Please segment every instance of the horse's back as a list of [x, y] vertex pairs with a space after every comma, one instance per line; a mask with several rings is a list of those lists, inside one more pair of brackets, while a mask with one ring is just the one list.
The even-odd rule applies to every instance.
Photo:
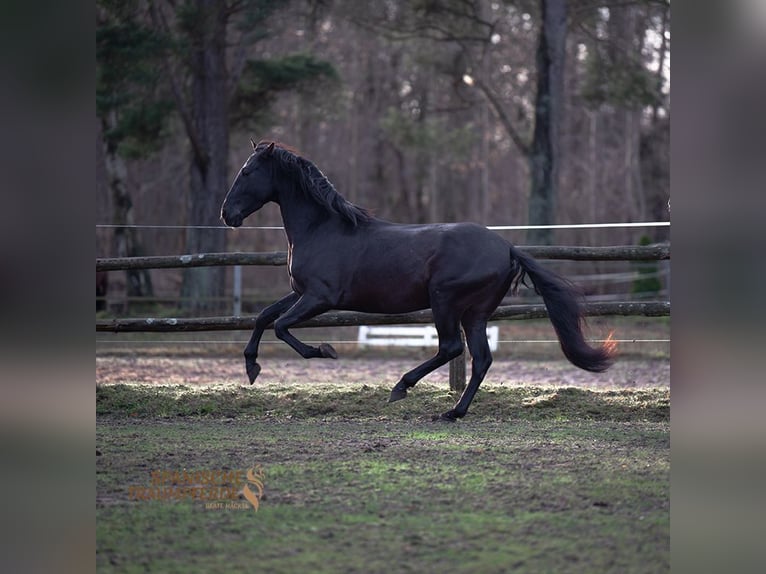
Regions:
[[479, 283], [505, 277], [509, 274], [510, 256], [510, 244], [499, 235], [478, 224], [472, 223], [445, 223], [441, 224], [406, 225], [388, 224], [370, 233], [371, 242], [379, 258], [375, 265], [385, 260], [384, 267], [397, 270], [401, 280], [407, 275], [430, 287], [437, 283]]
[[510, 245], [505, 239], [483, 226], [475, 223], [397, 224], [377, 220], [363, 232], [366, 241], [374, 252], [383, 255], [388, 259], [393, 258], [406, 262], [429, 266], [435, 263], [445, 265], [450, 261], [467, 265], [475, 262], [486, 265], [499, 264], [508, 265]]
[[510, 245], [504, 238], [480, 225], [472, 223], [456, 223], [446, 227], [435, 256], [432, 273], [434, 280], [456, 282], [464, 285], [473, 284], [479, 285], [488, 282], [503, 281], [510, 273]]
[[292, 268], [295, 282], [325, 299], [334, 308], [365, 312], [398, 313], [429, 308], [433, 292], [501, 290], [510, 273], [510, 245], [500, 236], [479, 225], [470, 223], [418, 224], [396, 224], [376, 219], [361, 225], [352, 233], [313, 245], [307, 252], [295, 255]]

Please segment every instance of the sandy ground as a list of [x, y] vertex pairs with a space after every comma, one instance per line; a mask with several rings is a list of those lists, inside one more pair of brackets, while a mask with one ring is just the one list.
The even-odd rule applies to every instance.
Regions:
[[[670, 383], [670, 361], [663, 359], [651, 360], [619, 360], [607, 372], [599, 374], [590, 373], [574, 367], [566, 361], [524, 361], [496, 360], [484, 381], [484, 385], [514, 385], [569, 386], [598, 389], [668, 387]], [[243, 360], [237, 358], [117, 357], [96, 357], [96, 384], [136, 383], [171, 385], [247, 385]], [[374, 385], [393, 386], [401, 375], [417, 365], [418, 359], [342, 359], [337, 361], [321, 360], [308, 361], [298, 358], [265, 357], [261, 361], [262, 370], [255, 385], [291, 384], [336, 385]], [[425, 378], [423, 382], [448, 385], [449, 368], [444, 366]], [[470, 376], [470, 363], [466, 371]]]

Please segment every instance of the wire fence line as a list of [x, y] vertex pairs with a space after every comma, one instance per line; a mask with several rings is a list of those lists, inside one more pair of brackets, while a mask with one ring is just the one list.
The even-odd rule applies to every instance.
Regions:
[[[131, 345], [134, 344], [160, 345], [165, 344], [210, 344], [233, 345], [243, 345], [248, 343], [249, 339], [235, 340], [186, 340], [168, 339], [145, 341], [135, 341], [100, 339], [96, 339], [97, 344]], [[559, 343], [559, 340], [549, 339], [529, 339], [525, 340], [498, 340], [497, 342], [501, 344], [550, 344]], [[630, 343], [670, 343], [671, 339], [621, 339], [611, 338], [610, 341], [621, 344]], [[329, 339], [315, 340], [301, 339], [304, 343], [317, 345], [326, 342], [341, 344], [359, 344], [358, 340], [339, 340]], [[285, 344], [280, 340], [262, 340], [260, 344]], [[588, 339], [587, 341], [591, 343], [600, 343], [604, 341], [598, 339]]]
[[[615, 222], [605, 223], [571, 224], [529, 225], [491, 225], [486, 227], [491, 230], [507, 230], [580, 229], [619, 228], [656, 227], [670, 227], [670, 221], [655, 221], [651, 222]], [[172, 230], [195, 229], [207, 229], [234, 230], [224, 225], [164, 225], [142, 224], [96, 224], [97, 229], [129, 228], [134, 229], [165, 229]], [[283, 226], [243, 226], [235, 229], [242, 230], [284, 230]]]

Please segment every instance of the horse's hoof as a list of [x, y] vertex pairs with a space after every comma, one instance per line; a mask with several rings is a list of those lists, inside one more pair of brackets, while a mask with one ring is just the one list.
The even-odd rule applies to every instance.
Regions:
[[439, 415], [435, 415], [432, 417], [432, 421], [445, 422], [455, 423], [458, 418], [453, 411], [448, 411]]
[[251, 385], [252, 385], [260, 372], [261, 368], [258, 363], [254, 362], [254, 363], [246, 365], [246, 369], [249, 380]]
[[400, 389], [395, 386], [392, 390], [389, 398], [388, 402], [391, 403], [404, 399], [407, 395], [407, 389]]
[[319, 345], [319, 350], [323, 358], [337, 359], [338, 355], [334, 348], [329, 344], [323, 343]]

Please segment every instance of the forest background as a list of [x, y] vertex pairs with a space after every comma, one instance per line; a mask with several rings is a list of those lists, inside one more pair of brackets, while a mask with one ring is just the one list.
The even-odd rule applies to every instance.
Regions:
[[[385, 0], [377, 3], [348, 0], [132, 0], [97, 0], [96, 256], [103, 257], [232, 251], [272, 251], [286, 248], [281, 231], [257, 229], [225, 230], [218, 218], [220, 205], [240, 165], [251, 153], [250, 139], [277, 139], [299, 150], [328, 176], [343, 196], [386, 219], [401, 222], [474, 221], [487, 225], [515, 225], [663, 221], [669, 219], [670, 7], [664, 0], [594, 2], [589, 0]], [[232, 280], [230, 268], [111, 272], [108, 285], [113, 309], [126, 310], [128, 300], [173, 300], [190, 314], [219, 314]], [[516, 244], [612, 245], [669, 241], [667, 227], [516, 231], [502, 233]], [[249, 268], [244, 271], [252, 302], [267, 301], [288, 291], [284, 269]], [[634, 270], [629, 264], [578, 263], [578, 273], [588, 276]], [[272, 204], [245, 222], [251, 226], [281, 226], [278, 208]], [[586, 291], [601, 294], [610, 290], [596, 281]], [[668, 276], [648, 290], [667, 289]]]

